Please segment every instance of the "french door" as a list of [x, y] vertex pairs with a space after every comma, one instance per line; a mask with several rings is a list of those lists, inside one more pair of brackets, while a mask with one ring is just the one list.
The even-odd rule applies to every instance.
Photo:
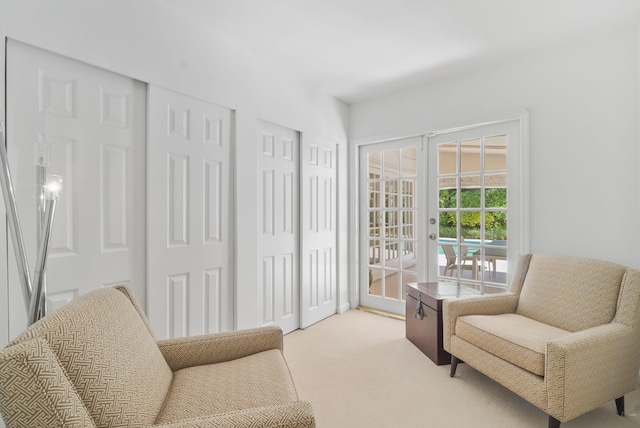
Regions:
[[359, 297], [361, 305], [404, 315], [406, 283], [428, 281], [450, 281], [476, 289], [481, 293], [498, 292], [506, 289], [519, 254], [526, 252], [526, 196], [523, 192], [526, 170], [520, 138], [521, 119], [415, 137], [362, 146], [359, 152], [359, 214], [360, 234]]
[[524, 230], [522, 205], [523, 201], [519, 121], [501, 123], [476, 127], [454, 132], [445, 132], [428, 138], [428, 264], [428, 271], [440, 281], [453, 281], [486, 293], [504, 291], [510, 282], [510, 274], [523, 247], [522, 235]]
[[360, 279], [360, 305], [400, 314], [404, 314], [405, 306], [406, 284], [424, 277], [421, 249], [423, 245], [420, 239], [422, 221], [420, 217], [423, 202], [422, 175], [422, 136], [372, 145], [360, 149], [360, 221], [362, 233], [360, 239]]

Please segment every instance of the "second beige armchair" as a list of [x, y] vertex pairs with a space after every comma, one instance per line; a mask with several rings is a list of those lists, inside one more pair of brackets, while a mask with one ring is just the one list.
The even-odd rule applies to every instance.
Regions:
[[447, 300], [443, 305], [444, 348], [452, 354], [451, 377], [455, 374], [458, 362], [463, 361], [527, 400], [549, 415], [549, 427], [555, 427], [594, 409], [611, 400], [615, 400], [619, 414], [624, 414], [624, 395], [636, 389], [640, 364], [640, 271], [609, 262], [564, 256], [535, 254], [520, 257], [509, 292]]

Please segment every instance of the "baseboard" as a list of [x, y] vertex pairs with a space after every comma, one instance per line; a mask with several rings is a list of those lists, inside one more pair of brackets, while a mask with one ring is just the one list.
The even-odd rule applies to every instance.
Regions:
[[351, 309], [351, 307], [349, 303], [348, 303], [338, 306], [337, 311], [338, 314], [342, 314], [346, 312]]

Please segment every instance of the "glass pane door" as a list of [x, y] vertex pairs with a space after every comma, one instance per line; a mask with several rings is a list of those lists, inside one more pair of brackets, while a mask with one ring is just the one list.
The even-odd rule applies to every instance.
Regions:
[[437, 280], [457, 282], [476, 289], [483, 293], [504, 291], [509, 282], [509, 267], [517, 258], [518, 239], [517, 226], [509, 223], [518, 209], [518, 190], [512, 192], [518, 179], [509, 160], [513, 158], [511, 151], [517, 149], [517, 129], [507, 123], [438, 135], [429, 139], [429, 187], [432, 191], [429, 201], [429, 216], [434, 227], [429, 246], [430, 253], [438, 256], [429, 258], [429, 262], [438, 264], [430, 272], [437, 273]]
[[419, 259], [419, 249], [418, 234], [420, 229], [418, 213], [420, 189], [418, 177], [421, 137], [368, 146], [360, 150], [360, 217], [361, 237], [360, 300], [362, 305], [396, 313], [403, 314], [405, 309], [406, 283], [418, 281]]

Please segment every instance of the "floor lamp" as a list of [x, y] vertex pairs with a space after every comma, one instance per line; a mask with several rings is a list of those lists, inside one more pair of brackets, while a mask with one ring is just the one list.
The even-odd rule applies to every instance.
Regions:
[[47, 177], [42, 187], [41, 210], [40, 219], [41, 227], [38, 237], [38, 250], [34, 275], [35, 285], [32, 281], [28, 265], [12, 181], [9, 166], [3, 130], [0, 127], [0, 182], [7, 212], [8, 227], [12, 238], [13, 246], [29, 323], [33, 323], [46, 314], [45, 295], [45, 272], [51, 232], [55, 211], [56, 203], [62, 189], [62, 177], [53, 175], [46, 175], [46, 159], [42, 158], [37, 170], [40, 182], [45, 175]]

